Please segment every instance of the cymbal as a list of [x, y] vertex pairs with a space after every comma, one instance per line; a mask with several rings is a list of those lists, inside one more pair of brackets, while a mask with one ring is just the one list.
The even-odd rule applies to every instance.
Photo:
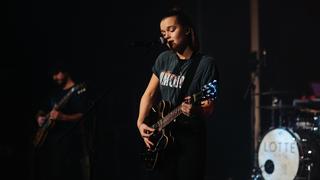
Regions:
[[257, 95], [283, 95], [292, 94], [288, 91], [275, 91], [271, 90], [273, 91], [268, 91], [255, 94]]
[[298, 108], [290, 105], [278, 105], [276, 106], [260, 106], [259, 108], [268, 110], [272, 110], [287, 109], [294, 109]]

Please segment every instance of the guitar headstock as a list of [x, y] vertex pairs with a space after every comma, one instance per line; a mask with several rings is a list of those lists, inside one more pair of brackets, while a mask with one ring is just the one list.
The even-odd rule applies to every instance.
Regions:
[[79, 84], [78, 84], [72, 88], [72, 92], [78, 91], [77, 92], [77, 94], [80, 94], [86, 91], [86, 84], [85, 83], [81, 83]]
[[217, 80], [212, 80], [214, 81], [211, 81], [207, 84], [202, 87], [200, 92], [193, 94], [193, 95], [190, 102], [196, 102], [207, 99], [211, 100], [215, 100], [217, 97]]
[[215, 100], [217, 97], [217, 80], [214, 80], [210, 82], [202, 87], [202, 98], [205, 99]]

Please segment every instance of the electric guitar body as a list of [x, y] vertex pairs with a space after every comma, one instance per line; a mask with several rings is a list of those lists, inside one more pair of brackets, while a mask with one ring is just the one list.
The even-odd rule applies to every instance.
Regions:
[[[154, 145], [150, 149], [146, 149], [144, 153], [144, 160], [146, 169], [151, 170], [155, 169], [156, 162], [157, 162], [161, 151], [167, 148], [167, 146], [173, 143], [174, 142], [174, 138], [171, 134], [171, 132], [169, 128], [164, 128], [166, 129], [157, 130], [157, 128], [149, 138], [150, 141], [154, 143]], [[163, 100], [159, 102], [157, 106], [153, 106], [149, 115], [145, 120], [145, 122], [148, 126], [152, 126], [154, 124], [158, 122], [167, 115], [170, 111], [172, 106], [169, 102]]]
[[[154, 145], [150, 148], [145, 148], [145, 152], [143, 154], [143, 159], [145, 166], [146, 170], [154, 170], [161, 154], [161, 152], [165, 151], [170, 144], [174, 143], [174, 138], [171, 133], [171, 128], [167, 126], [170, 125], [172, 121], [175, 121], [178, 116], [182, 114], [181, 104], [176, 107], [172, 107], [172, 106], [168, 101], [161, 100], [157, 106], [152, 107], [151, 111], [144, 121], [147, 125], [155, 130], [149, 139]], [[193, 94], [188, 102], [189, 103], [194, 105], [199, 103], [200, 101], [209, 99], [210, 100], [215, 100], [217, 96], [217, 81], [213, 80], [207, 84], [202, 87], [200, 92]]]

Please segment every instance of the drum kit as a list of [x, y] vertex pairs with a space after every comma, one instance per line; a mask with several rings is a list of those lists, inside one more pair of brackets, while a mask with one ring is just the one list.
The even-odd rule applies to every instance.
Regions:
[[[276, 95], [286, 93], [284, 92], [269, 92], [261, 93], [261, 95], [272, 96], [272, 102], [270, 106], [260, 106], [261, 110], [265, 110], [271, 113], [271, 125], [267, 129], [260, 139], [257, 151], [257, 164], [259, 172], [255, 179], [276, 180], [320, 180], [320, 108], [316, 109], [320, 106], [320, 99], [308, 100], [303, 101], [295, 99], [291, 105], [283, 105], [281, 99]], [[312, 103], [318, 106], [311, 106]]]

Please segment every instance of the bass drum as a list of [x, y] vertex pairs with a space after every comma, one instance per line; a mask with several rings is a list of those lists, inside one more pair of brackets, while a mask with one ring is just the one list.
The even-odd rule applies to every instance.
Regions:
[[292, 130], [285, 128], [277, 128], [269, 131], [265, 134], [259, 146], [258, 155], [258, 160], [259, 166], [261, 170], [263, 178], [266, 180], [298, 180], [302, 179], [309, 180], [320, 180], [320, 149], [319, 140], [311, 133], [303, 131], [299, 132], [293, 132]]

